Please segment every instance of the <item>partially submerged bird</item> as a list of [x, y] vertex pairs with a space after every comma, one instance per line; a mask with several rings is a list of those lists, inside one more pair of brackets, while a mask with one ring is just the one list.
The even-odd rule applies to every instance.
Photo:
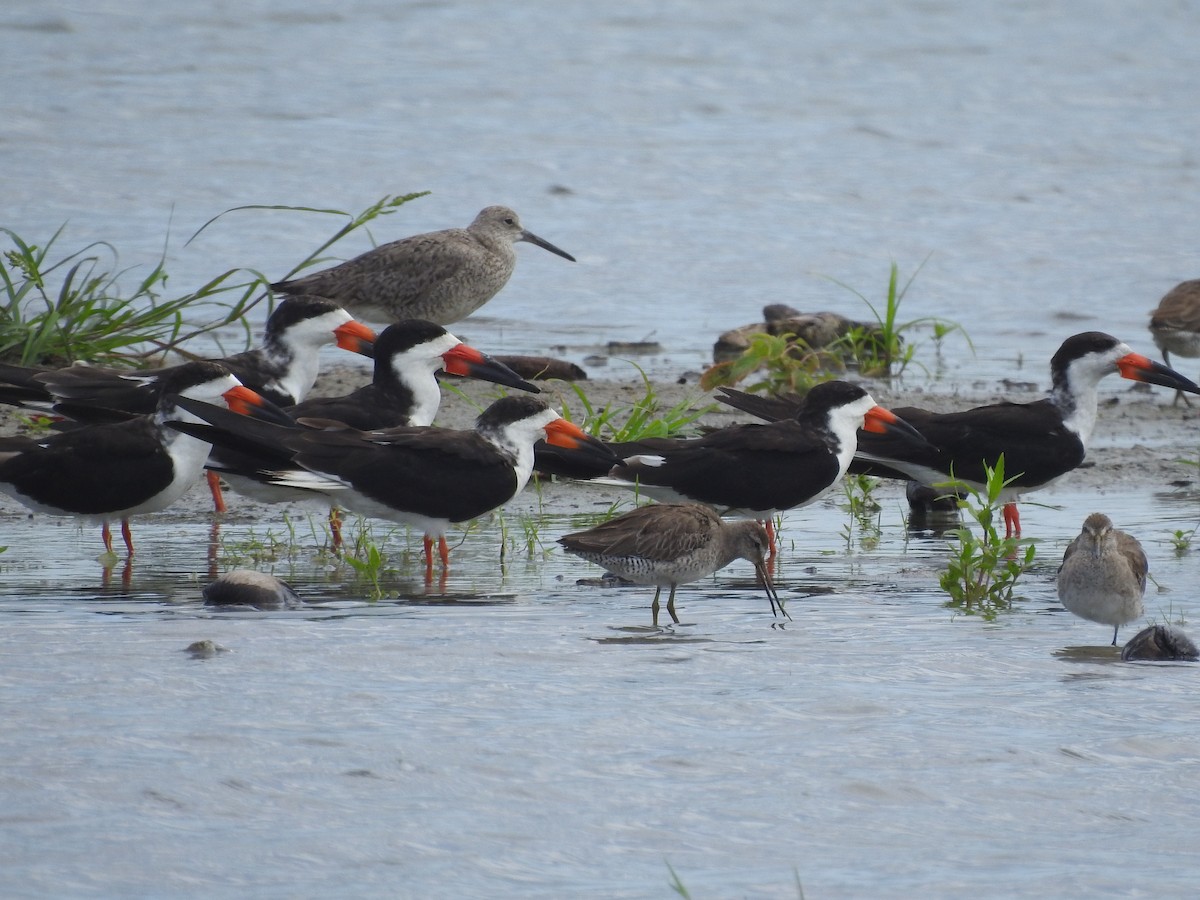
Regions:
[[233, 415], [210, 404], [185, 402], [185, 407], [212, 425], [175, 424], [179, 429], [223, 447], [275, 455], [273, 464], [261, 473], [275, 483], [335, 497], [341, 505], [364, 516], [388, 519], [423, 530], [427, 578], [432, 577], [432, 543], [436, 538], [443, 567], [449, 567], [449, 550], [444, 536], [451, 523], [462, 523], [491, 511], [508, 502], [522, 490], [532, 473], [534, 442], [539, 439], [583, 453], [600, 453], [609, 466], [617, 461], [604, 446], [535, 397], [502, 397], [482, 412], [471, 431], [431, 427], [358, 431], [340, 423], [306, 419], [289, 427]]
[[[1149, 327], [1154, 342], [1161, 352], [1165, 363], [1170, 366], [1170, 353], [1189, 358], [1200, 357], [1200, 279], [1181, 282], [1165, 294], [1151, 315]], [[1183, 399], [1186, 405], [1190, 403], [1181, 391], [1177, 391], [1174, 402]]]
[[1143, 598], [1147, 580], [1148, 560], [1140, 544], [1134, 537], [1114, 528], [1109, 516], [1094, 512], [1085, 519], [1081, 532], [1066, 549], [1057, 579], [1058, 598], [1070, 612], [1087, 620], [1114, 626], [1113, 643], [1115, 647], [1119, 626], [1136, 619], [1144, 613]]
[[1121, 652], [1121, 659], [1127, 661], [1139, 660], [1156, 661], [1197, 661], [1200, 657], [1200, 650], [1179, 627], [1159, 624], [1146, 627], [1139, 632], [1124, 645]]
[[[986, 480], [985, 466], [994, 468], [1003, 453], [1005, 460], [1005, 476], [1013, 481], [1001, 492], [1007, 536], [1020, 535], [1020, 520], [1015, 501], [1024, 494], [1051, 484], [1081, 464], [1098, 415], [1097, 386], [1102, 378], [1115, 372], [1128, 379], [1200, 393], [1200, 387], [1174, 370], [1133, 352], [1126, 344], [1102, 332], [1085, 332], [1066, 339], [1051, 360], [1052, 387], [1048, 398], [1030, 403], [998, 403], [952, 413], [936, 413], [914, 407], [896, 407], [894, 412], [917, 429], [927, 442], [895, 441], [891, 435], [862, 435], [850, 472], [919, 482], [934, 488], [955, 480], [984, 491]], [[798, 406], [796, 400], [760, 398], [727, 389], [721, 401], [765, 418], [782, 419]]]
[[301, 599], [290, 585], [273, 575], [246, 569], [235, 569], [220, 576], [202, 588], [202, 597], [207, 606], [249, 606], [260, 609], [288, 609], [302, 606]]
[[639, 507], [587, 530], [565, 535], [558, 540], [565, 550], [635, 583], [656, 586], [652, 609], [653, 624], [657, 627], [662, 587], [670, 587], [667, 610], [674, 622], [679, 623], [674, 604], [677, 586], [711, 575], [740, 557], [752, 563], [767, 593], [773, 615], [779, 611], [788, 616], [774, 588], [766, 563], [769, 541], [765, 528], [760, 523], [749, 520], [725, 522], [709, 506], [686, 504], [653, 504]]
[[509, 279], [517, 262], [513, 244], [527, 241], [573, 262], [574, 257], [525, 229], [514, 211], [504, 206], [490, 206], [482, 210], [466, 229], [457, 228], [416, 235], [379, 246], [341, 264], [309, 275], [272, 284], [271, 290], [290, 295], [314, 295], [333, 299], [364, 319], [381, 322], [405, 318], [421, 318], [445, 325], [466, 318], [500, 291]]
[[134, 515], [162, 510], [177, 500], [199, 478], [210, 449], [208, 443], [170, 428], [182, 420], [198, 421], [181, 406], [191, 399], [200, 403], [224, 399], [236, 415], [267, 406], [259, 395], [243, 386], [221, 364], [195, 361], [176, 368], [158, 382], [159, 401], [154, 413], [105, 424], [86, 425], [42, 438], [20, 437], [0, 438], [0, 489], [34, 511], [102, 522], [105, 551], [112, 552], [110, 522], [120, 520], [127, 552], [132, 556], [133, 546], [128, 521]]

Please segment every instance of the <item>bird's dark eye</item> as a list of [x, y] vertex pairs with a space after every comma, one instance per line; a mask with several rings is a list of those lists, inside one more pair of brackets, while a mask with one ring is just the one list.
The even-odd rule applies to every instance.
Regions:
[[512, 225], [515, 224], [514, 219], [510, 217], [509, 217], [504, 220], [506, 224]]

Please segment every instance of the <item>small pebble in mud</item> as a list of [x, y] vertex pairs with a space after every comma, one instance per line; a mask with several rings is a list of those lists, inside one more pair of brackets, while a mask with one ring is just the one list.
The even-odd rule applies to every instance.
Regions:
[[221, 653], [230, 652], [228, 649], [209, 639], [194, 642], [183, 650], [196, 659], [205, 659], [214, 657]]
[[204, 587], [202, 594], [206, 605], [232, 605], [249, 606], [259, 609], [286, 609], [301, 606], [301, 600], [294, 590], [286, 583], [272, 575], [251, 570], [239, 569], [226, 573]]
[[1200, 658], [1200, 651], [1181, 629], [1166, 625], [1155, 625], [1145, 628], [1128, 641], [1121, 651], [1121, 660], [1151, 660], [1155, 661], [1176, 660], [1195, 661]]

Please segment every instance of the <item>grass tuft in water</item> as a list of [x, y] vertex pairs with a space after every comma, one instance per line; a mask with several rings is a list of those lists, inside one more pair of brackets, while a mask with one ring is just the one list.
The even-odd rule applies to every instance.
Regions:
[[979, 537], [968, 527], [954, 528], [949, 532], [957, 541], [951, 544], [947, 568], [939, 577], [939, 584], [950, 597], [946, 605], [969, 614], [978, 613], [993, 620], [1001, 610], [1009, 609], [1017, 581], [1033, 564], [1037, 552], [1032, 540], [1013, 537], [1001, 537], [995, 523], [1002, 506], [1000, 495], [1003, 488], [1013, 480], [1004, 478], [1004, 457], [1002, 453], [994, 468], [985, 465], [986, 487], [984, 493], [958, 480], [940, 486], [959, 493], [958, 507], [980, 527]]
[[[0, 267], [0, 361], [27, 366], [59, 366], [79, 362], [134, 368], [149, 364], [171, 350], [188, 355], [180, 346], [195, 338], [240, 323], [247, 347], [253, 334], [244, 314], [268, 296], [267, 287], [272, 280], [252, 269], [233, 269], [218, 275], [194, 291], [172, 298], [167, 295], [166, 242], [162, 255], [126, 296], [122, 286], [134, 269], [121, 267], [117, 249], [107, 242], [96, 242], [75, 250], [59, 250], [65, 224], [40, 246], [10, 228], [0, 228], [12, 246], [3, 252], [4, 265]], [[324, 254], [336, 242], [379, 217], [428, 192], [385, 197], [356, 215], [339, 210], [278, 206], [244, 206], [228, 210], [205, 223], [188, 242], [226, 214], [244, 210], [277, 210], [338, 215], [350, 220], [284, 277], [288, 278], [309, 267], [331, 262]], [[208, 310], [208, 318], [197, 325], [194, 320], [198, 310]]]

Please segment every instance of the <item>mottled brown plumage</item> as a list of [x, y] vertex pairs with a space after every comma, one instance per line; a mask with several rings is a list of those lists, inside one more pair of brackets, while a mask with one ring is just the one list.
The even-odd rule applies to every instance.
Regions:
[[657, 586], [652, 606], [653, 624], [657, 627], [661, 587], [670, 586], [667, 609], [674, 622], [679, 622], [674, 606], [676, 587], [712, 574], [740, 557], [753, 564], [766, 589], [773, 615], [777, 609], [788, 616], [778, 598], [766, 567], [766, 556], [769, 546], [767, 533], [761, 524], [752, 520], [724, 521], [709, 507], [697, 504], [653, 504], [640, 507], [589, 529], [560, 537], [559, 543], [569, 552], [636, 583]]
[[1139, 542], [1131, 536], [1114, 528], [1109, 517], [1101, 513], [1093, 513], [1085, 519], [1081, 532], [1066, 549], [1057, 579], [1059, 599], [1070, 612], [1088, 620], [1114, 626], [1113, 643], [1115, 647], [1119, 626], [1138, 618], [1144, 611], [1143, 601], [1148, 571], [1147, 558]]
[[420, 318], [444, 325], [462, 320], [484, 304], [506, 285], [515, 267], [516, 257], [513, 245], [520, 241], [530, 242], [574, 262], [572, 256], [523, 228], [515, 211], [502, 206], [490, 206], [482, 210], [466, 229], [456, 228], [421, 234], [384, 244], [339, 265], [303, 277], [270, 285], [273, 290], [291, 295], [315, 295], [337, 301], [354, 314], [370, 321], [389, 322], [406, 318]]
[[[1157, 308], [1152, 312], [1149, 327], [1154, 342], [1162, 353], [1165, 363], [1170, 366], [1169, 354], [1173, 352], [1182, 357], [1200, 357], [1200, 280], [1189, 280], [1178, 284], [1163, 296]], [[1191, 404], [1182, 392], [1177, 391], [1174, 403], [1182, 398], [1187, 406]]]

